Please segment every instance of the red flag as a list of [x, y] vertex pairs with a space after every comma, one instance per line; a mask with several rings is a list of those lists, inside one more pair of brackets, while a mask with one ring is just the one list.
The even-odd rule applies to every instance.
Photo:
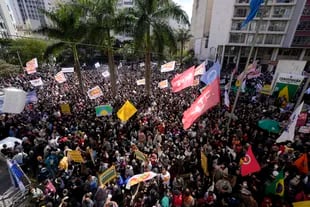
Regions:
[[176, 75], [171, 82], [172, 90], [174, 92], [178, 92], [188, 87], [193, 85], [194, 82], [195, 66], [192, 66], [192, 67], [183, 72], [184, 73], [178, 74]]
[[252, 151], [252, 149], [250, 145], [248, 149], [248, 150], [244, 158], [242, 158], [241, 171], [241, 175], [244, 176], [245, 176], [252, 173], [257, 172], [261, 170], [261, 168], [258, 163]]
[[183, 114], [183, 120], [182, 118], [183, 127], [185, 130], [189, 128], [197, 118], [198, 118], [203, 114], [209, 109], [216, 105], [220, 102], [220, 96], [219, 79], [217, 78], [209, 85], [203, 90], [201, 94], [192, 104]]
[[307, 153], [304, 153], [303, 155], [294, 162], [294, 164], [300, 172], [305, 173], [303, 174], [307, 174], [309, 172], [308, 165], [308, 160]]

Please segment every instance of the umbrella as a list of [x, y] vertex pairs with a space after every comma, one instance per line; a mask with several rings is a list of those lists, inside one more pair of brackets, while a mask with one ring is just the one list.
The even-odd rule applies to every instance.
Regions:
[[267, 119], [263, 119], [265, 120], [260, 120], [258, 123], [258, 125], [260, 128], [272, 133], [279, 133], [280, 131], [280, 129], [279, 122], [273, 120]]

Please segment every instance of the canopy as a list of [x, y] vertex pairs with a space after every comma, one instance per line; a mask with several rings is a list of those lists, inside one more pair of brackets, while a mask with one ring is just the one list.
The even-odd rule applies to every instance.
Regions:
[[258, 122], [258, 126], [262, 129], [272, 133], [279, 133], [280, 131], [280, 127], [279, 122], [278, 122], [274, 120], [268, 119], [263, 119], [265, 120], [261, 120]]

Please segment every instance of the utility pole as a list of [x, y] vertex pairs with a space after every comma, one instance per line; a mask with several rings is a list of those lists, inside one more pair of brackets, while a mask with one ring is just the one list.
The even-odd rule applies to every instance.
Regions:
[[[259, 21], [257, 22], [255, 34], [253, 40], [251, 44], [251, 46], [247, 61], [245, 66], [243, 78], [242, 76], [240, 82], [242, 84], [246, 75], [245, 75], [248, 70], [248, 68], [252, 54], [254, 50], [255, 45], [257, 41], [259, 31], [260, 27], [261, 24], [263, 19], [264, 13], [265, 12], [263, 12], [267, 5], [268, 1], [266, 0], [264, 2], [264, 6], [259, 9], [262, 11], [261, 14]], [[227, 129], [229, 129], [229, 128], [233, 114], [235, 110], [238, 100], [241, 90], [241, 88], [243, 87], [239, 86], [233, 106], [227, 125]]]

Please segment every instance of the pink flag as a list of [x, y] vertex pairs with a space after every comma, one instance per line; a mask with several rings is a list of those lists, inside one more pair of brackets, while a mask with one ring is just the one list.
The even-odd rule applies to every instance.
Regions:
[[183, 120], [182, 118], [183, 127], [185, 130], [191, 127], [195, 120], [197, 119], [209, 109], [216, 105], [220, 102], [220, 96], [219, 79], [217, 78], [203, 90], [202, 93], [193, 103], [183, 114]]
[[257, 172], [261, 170], [261, 168], [254, 155], [252, 151], [252, 149], [250, 145], [248, 149], [248, 150], [244, 158], [242, 158], [241, 165], [241, 175], [244, 176], [248, 175], [252, 173]]
[[178, 74], [176, 75], [171, 82], [172, 90], [172, 92], [178, 92], [188, 87], [192, 86], [194, 82], [195, 66], [192, 66], [192, 67], [183, 72], [184, 73]]

